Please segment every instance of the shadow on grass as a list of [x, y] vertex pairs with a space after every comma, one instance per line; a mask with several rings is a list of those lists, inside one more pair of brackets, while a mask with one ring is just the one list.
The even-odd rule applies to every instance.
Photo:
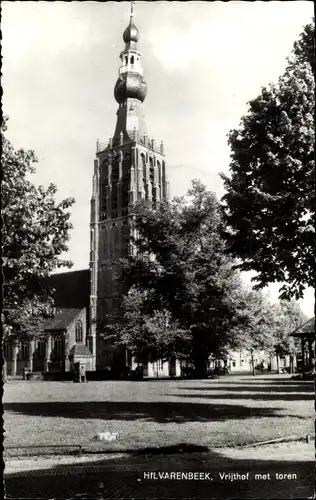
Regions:
[[132, 453], [133, 456], [141, 456], [145, 454], [156, 455], [166, 455], [184, 453], [209, 452], [209, 448], [206, 446], [196, 445], [188, 443], [181, 443], [177, 445], [158, 447], [159, 446], [153, 447], [149, 447], [137, 450]]
[[223, 384], [215, 384], [217, 385], [208, 384], [191, 386], [182, 385], [177, 387], [177, 389], [185, 391], [216, 391], [245, 392], [259, 392], [276, 393], [280, 392], [287, 393], [309, 393], [314, 394], [314, 386], [312, 385], [284, 385], [273, 386], [267, 385], [255, 385], [251, 384], [247, 385], [227, 385]]
[[[239, 385], [243, 385], [247, 386], [247, 384], [251, 385], [256, 384], [261, 384], [263, 381], [266, 386], [273, 385], [306, 385], [310, 384], [311, 385], [315, 382], [308, 380], [299, 380], [291, 379], [291, 376], [285, 377], [274, 377], [262, 375], [255, 376], [251, 376], [240, 378], [239, 376], [236, 380], [233, 376], [221, 376], [217, 381], [221, 383]], [[207, 382], [211, 383], [215, 381], [212, 379], [204, 379], [203, 382]]]
[[86, 419], [119, 420], [136, 421], [134, 420], [150, 421], [154, 421], [162, 423], [172, 422], [181, 423], [187, 422], [248, 419], [250, 418], [263, 417], [284, 418], [276, 413], [283, 408], [266, 408], [246, 407], [241, 405], [219, 404], [215, 403], [169, 402], [117, 402], [107, 401], [101, 402], [92, 401], [88, 402], [58, 402], [4, 403], [4, 411], [28, 415], [51, 417], [56, 417]]
[[[234, 459], [225, 456], [218, 451], [210, 450], [203, 454], [193, 443], [190, 450], [194, 453], [170, 454], [170, 449], [160, 448], [160, 456], [150, 453], [147, 448], [140, 451], [137, 455], [111, 459], [86, 462], [80, 466], [69, 464], [55, 465], [51, 471], [36, 471], [33, 475], [29, 471], [10, 474], [5, 479], [7, 495], [11, 498], [66, 498], [71, 499], [100, 498], [122, 499], [131, 500], [137, 498], [155, 499], [160, 498], [186, 499], [190, 498], [198, 500], [216, 498], [220, 499], [235, 498], [253, 499], [258, 498], [272, 499], [283, 498], [310, 498], [314, 491], [314, 459], [302, 461]], [[189, 473], [196, 472], [209, 474], [212, 480], [179, 480], [157, 479], [158, 473], [167, 473], [174, 472]], [[228, 479], [224, 479], [222, 475], [231, 473]], [[269, 474], [269, 478], [262, 479], [262, 474]], [[284, 479], [284, 474], [291, 474], [291, 478]], [[236, 479], [232, 478], [233, 474], [239, 474]], [[156, 471], [155, 477], [149, 475]], [[281, 475], [282, 479], [276, 477], [276, 474]], [[254, 476], [260, 474], [259, 479]]]
[[308, 394], [276, 394], [264, 393], [260, 394], [256, 393], [243, 393], [245, 394], [236, 393], [232, 392], [224, 394], [216, 394], [212, 393], [206, 394], [205, 393], [197, 394], [196, 393], [192, 394], [179, 393], [167, 394], [168, 396], [184, 398], [195, 398], [215, 400], [217, 399], [222, 400], [224, 399], [235, 400], [239, 399], [244, 400], [264, 400], [271, 401], [276, 400], [283, 401], [281, 400], [290, 401], [299, 401], [314, 400], [316, 396], [312, 393]]

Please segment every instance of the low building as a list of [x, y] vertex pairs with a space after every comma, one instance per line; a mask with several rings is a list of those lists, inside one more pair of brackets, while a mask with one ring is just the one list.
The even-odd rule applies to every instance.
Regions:
[[58, 310], [54, 318], [45, 321], [43, 335], [38, 338], [33, 340], [8, 343], [4, 344], [4, 352], [7, 365], [7, 370], [8, 374], [15, 375], [23, 373], [23, 369], [27, 367], [30, 371], [37, 372], [45, 372], [70, 371], [73, 367], [74, 363], [81, 360], [82, 349], [84, 349], [84, 354], [87, 370], [93, 369], [93, 356], [90, 350], [86, 345], [87, 337], [87, 313], [86, 308], [66, 308]]
[[301, 367], [316, 363], [315, 362], [315, 317], [312, 317], [301, 326], [291, 333], [291, 337], [299, 338], [301, 341], [301, 354], [299, 359], [299, 363]]
[[[229, 373], [251, 372], [253, 369], [251, 352], [248, 350], [241, 350], [239, 351], [230, 351], [226, 360], [220, 360], [219, 364], [223, 368], [227, 366]], [[283, 369], [290, 368], [291, 360], [290, 355], [282, 356], [278, 360], [276, 356], [273, 356], [263, 350], [258, 350], [253, 352], [253, 359], [255, 368], [259, 367], [266, 370], [275, 371], [279, 369]], [[292, 355], [292, 368], [295, 369], [296, 365], [296, 357]]]
[[54, 318], [45, 321], [42, 334], [38, 338], [18, 342], [14, 341], [5, 341], [4, 346], [4, 355], [7, 366], [7, 373], [11, 375], [22, 374], [24, 368], [28, 368], [32, 371], [36, 372], [59, 371], [70, 371], [69, 355], [72, 348], [76, 345], [85, 345], [90, 351], [91, 358], [88, 363], [89, 369], [95, 369], [95, 355], [92, 351], [91, 340], [89, 336], [89, 311], [90, 289], [90, 275], [89, 270], [80, 270], [54, 274], [48, 280], [48, 284], [54, 291], [54, 299], [57, 312]]
[[[251, 352], [247, 350], [242, 350], [238, 351], [232, 351], [229, 353], [228, 362], [229, 371], [232, 373], [237, 372], [248, 372], [253, 369], [252, 362]], [[269, 361], [267, 355], [262, 351], [255, 351], [253, 355], [255, 367], [263, 363], [267, 366]]]
[[[142, 365], [142, 372], [144, 377], [153, 378], [166, 378], [181, 377], [181, 363], [179, 359], [174, 358], [168, 361], [166, 360], [159, 360], [155, 362], [150, 362]], [[130, 366], [131, 370], [135, 370], [138, 368], [138, 364], [132, 359]]]

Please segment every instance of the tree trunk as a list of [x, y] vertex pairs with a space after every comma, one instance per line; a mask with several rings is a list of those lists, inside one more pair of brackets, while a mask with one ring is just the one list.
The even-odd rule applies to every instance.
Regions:
[[6, 359], [3, 360], [2, 375], [2, 379], [3, 383], [6, 383], [7, 381], [7, 364]]
[[276, 354], [277, 366], [277, 372], [278, 374], [280, 370], [279, 361], [279, 356], [280, 355]]
[[252, 371], [252, 375], [255, 376], [256, 376], [256, 372], [255, 367], [254, 357], [253, 350], [251, 350], [251, 357]]
[[204, 378], [206, 375], [206, 369], [208, 357], [206, 359], [204, 355], [199, 354], [194, 358], [194, 362], [195, 374], [198, 378]]

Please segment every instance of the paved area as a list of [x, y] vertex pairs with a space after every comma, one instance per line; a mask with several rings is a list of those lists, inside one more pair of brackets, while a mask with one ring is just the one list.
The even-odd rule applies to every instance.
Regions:
[[[315, 458], [315, 453], [314, 442], [307, 443], [297, 442], [289, 443], [278, 443], [252, 448], [223, 448], [218, 450], [222, 459], [220, 459], [218, 454], [214, 455], [207, 454], [209, 462], [218, 464], [221, 460], [225, 466], [225, 459], [240, 460], [265, 460], [263, 461], [273, 460], [291, 462], [291, 461], [304, 462], [313, 461]], [[88, 454], [81, 456], [58, 456], [19, 458], [11, 458], [5, 460], [5, 473], [10, 474], [24, 471], [41, 471], [48, 470], [61, 465], [67, 465], [67, 474], [71, 470], [89, 463], [93, 464], [117, 461], [125, 458], [131, 460], [135, 459], [128, 453], [107, 453], [105, 454]], [[185, 456], [200, 456], [196, 453], [192, 453]], [[176, 455], [177, 459], [180, 455]]]
[[205, 453], [200, 453], [165, 455], [129, 456], [125, 455], [87, 456], [75, 459], [71, 457], [58, 457], [31, 461], [21, 460], [19, 464], [12, 460], [6, 463], [5, 479], [6, 495], [8, 499], [26, 498], [31, 499], [86, 499], [90, 498], [105, 499], [128, 499], [185, 498], [198, 499], [227, 498], [312, 498], [314, 491], [314, 459], [313, 446], [298, 443], [248, 450], [215, 450]]

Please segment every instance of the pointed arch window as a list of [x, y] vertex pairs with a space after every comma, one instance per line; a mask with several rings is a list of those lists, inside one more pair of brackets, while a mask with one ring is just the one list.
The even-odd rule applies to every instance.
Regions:
[[56, 358], [59, 359], [64, 357], [65, 353], [65, 340], [64, 335], [55, 335], [53, 338], [52, 345], [53, 343], [52, 357], [56, 359]]
[[152, 158], [150, 156], [149, 160], [150, 166], [150, 177], [151, 189], [153, 205], [155, 208], [156, 200], [156, 191], [155, 186], [154, 167], [154, 163]]
[[100, 197], [101, 201], [100, 212], [101, 210], [100, 218], [103, 219], [107, 218], [107, 200], [108, 196], [109, 176], [109, 165], [107, 161], [107, 160], [103, 162], [102, 167], [102, 174], [100, 180]]
[[81, 320], [79, 320], [76, 322], [75, 333], [75, 339], [76, 343], [83, 343], [83, 325]]
[[129, 250], [130, 236], [130, 228], [128, 224], [128, 223], [125, 222], [122, 227], [122, 232], [123, 246], [123, 250], [126, 255], [127, 255]]
[[162, 188], [163, 193], [163, 197], [165, 198], [167, 197], [166, 182], [166, 174], [165, 161], [162, 161], [162, 184], [163, 190]]
[[131, 58], [130, 62], [131, 60], [131, 64], [133, 67], [134, 63], [134, 57], [132, 54]]
[[118, 204], [118, 185], [117, 187], [119, 180], [119, 164], [117, 160], [114, 160], [112, 164], [112, 179], [111, 177], [112, 185], [112, 218], [116, 218], [117, 216]]
[[123, 162], [123, 173], [121, 181], [122, 191], [121, 190], [122, 196], [122, 214], [123, 216], [126, 210], [127, 213], [127, 209], [129, 204], [130, 180], [130, 159], [131, 158], [126, 155]]
[[118, 227], [116, 223], [114, 223], [112, 224], [111, 233], [112, 253], [112, 257], [116, 256], [116, 252], [118, 251], [118, 246], [119, 242], [118, 235]]
[[145, 192], [145, 200], [148, 200], [148, 188], [146, 176], [146, 164], [145, 155], [143, 154], [141, 154], [141, 158], [143, 170], [143, 184]]
[[23, 342], [21, 346], [21, 356], [23, 360], [27, 360], [29, 357], [30, 351], [29, 346], [29, 342]]
[[154, 169], [153, 160], [150, 156], [149, 160], [150, 166], [150, 180], [153, 187], [154, 185]]
[[158, 177], [158, 183], [160, 189], [161, 187], [161, 164], [158, 160], [157, 162], [157, 167], [158, 173], [157, 171]]
[[45, 339], [41, 339], [38, 341], [37, 352], [38, 358], [43, 359], [45, 358], [46, 352], [46, 341]]
[[8, 360], [12, 360], [13, 356], [13, 344], [11, 343], [6, 343], [3, 345], [4, 355], [5, 359]]

